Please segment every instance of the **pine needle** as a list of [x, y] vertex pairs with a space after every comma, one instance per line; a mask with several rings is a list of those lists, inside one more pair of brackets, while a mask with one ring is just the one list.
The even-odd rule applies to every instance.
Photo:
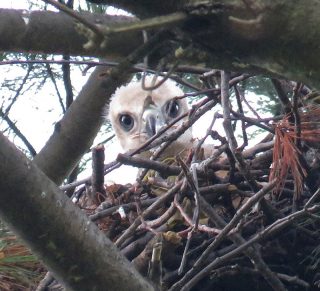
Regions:
[[39, 279], [41, 275], [41, 267], [40, 263], [34, 255], [32, 255], [28, 249], [18, 241], [16, 237], [5, 231], [0, 230], [0, 290], [26, 290], [34, 286]]
[[307, 173], [300, 161], [301, 152], [296, 145], [296, 140], [299, 139], [306, 142], [320, 142], [320, 106], [311, 106], [305, 107], [300, 110], [301, 125], [300, 123], [301, 132], [300, 136], [297, 136], [295, 125], [289, 121], [289, 115], [286, 116], [275, 125], [275, 140], [273, 152], [273, 162], [269, 177], [269, 180], [277, 179], [277, 184], [275, 188], [275, 193], [281, 193], [284, 187], [288, 174], [291, 173], [293, 177], [297, 196], [299, 197], [303, 189], [303, 182], [307, 175]]

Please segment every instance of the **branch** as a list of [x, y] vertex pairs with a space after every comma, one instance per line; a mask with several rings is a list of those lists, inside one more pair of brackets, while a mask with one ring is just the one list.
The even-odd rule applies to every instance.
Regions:
[[58, 97], [58, 99], [62, 109], [62, 111], [64, 114], [66, 110], [64, 105], [63, 100], [61, 95], [56, 81], [52, 70], [50, 65], [48, 64], [50, 63], [46, 63], [45, 66], [47, 70], [47, 74], [48, 74], [52, 82], [55, 89], [56, 93]]
[[36, 156], [37, 152], [29, 141], [19, 129], [15, 124], [9, 117], [6, 113], [5, 115], [0, 109], [0, 116], [6, 121], [9, 126], [13, 131], [21, 140], [25, 145], [33, 157]]
[[92, 191], [91, 200], [98, 205], [99, 205], [99, 199], [97, 199], [97, 195], [100, 194], [105, 195], [106, 193], [104, 185], [104, 163], [105, 157], [104, 146], [102, 145], [98, 145], [92, 149], [92, 179], [91, 177], [92, 185]]
[[171, 166], [164, 163], [151, 160], [147, 159], [139, 158], [135, 157], [131, 157], [125, 154], [118, 154], [116, 161], [118, 162], [125, 165], [129, 165], [140, 168], [152, 169], [160, 173], [161, 176], [166, 175], [163, 177], [174, 176], [178, 175], [181, 171], [180, 167], [176, 166]]
[[[40, 53], [64, 55], [66, 54], [80, 56], [90, 55], [91, 56], [109, 58], [115, 60], [123, 58], [143, 43], [142, 36], [140, 32], [121, 33], [121, 36], [117, 35], [109, 36], [104, 48], [99, 47], [84, 49], [87, 40], [77, 32], [75, 25], [75, 20], [66, 14], [47, 11], [32, 11], [5, 9], [0, 9], [0, 27], [2, 27], [0, 34], [1, 41], [0, 46], [0, 51], [13, 52]], [[73, 12], [90, 23], [98, 23], [104, 25], [111, 26], [116, 22], [127, 23], [135, 19], [133, 17], [119, 16], [114, 16], [99, 14], [81, 13]]]
[[66, 196], [61, 193], [53, 182], [48, 179], [38, 167], [15, 148], [4, 136], [0, 133], [0, 174], [2, 178], [0, 182], [0, 211], [1, 217], [28, 245], [34, 254], [40, 257], [53, 273], [55, 277], [67, 287], [76, 290], [101, 290], [105, 289], [112, 290], [125, 290], [129, 288], [133, 290], [154, 290], [151, 286], [135, 271], [104, 234], [100, 232], [96, 226], [90, 222], [83, 212], [76, 207]]

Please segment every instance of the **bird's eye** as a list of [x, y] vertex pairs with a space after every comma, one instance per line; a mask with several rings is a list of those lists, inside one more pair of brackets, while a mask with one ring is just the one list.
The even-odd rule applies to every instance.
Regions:
[[134, 121], [132, 117], [128, 114], [121, 114], [119, 118], [120, 124], [125, 131], [129, 131], [133, 128], [134, 124]]
[[177, 100], [174, 99], [174, 100], [169, 101], [166, 105], [165, 109], [167, 116], [171, 117], [169, 118], [173, 118], [177, 117], [179, 112], [180, 106]]

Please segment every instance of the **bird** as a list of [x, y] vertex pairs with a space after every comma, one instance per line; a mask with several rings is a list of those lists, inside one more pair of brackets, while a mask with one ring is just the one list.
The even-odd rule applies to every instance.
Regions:
[[[167, 80], [157, 88], [148, 90], [144, 90], [142, 86], [142, 81], [134, 80], [129, 83], [118, 88], [113, 95], [109, 104], [108, 117], [114, 130], [116, 136], [124, 152], [135, 150], [175, 119], [189, 112], [187, 101], [185, 98], [176, 98], [183, 96], [184, 92], [180, 89], [174, 81]], [[167, 157], [173, 157], [190, 149], [193, 145], [192, 130], [190, 128], [168, 147], [161, 157], [163, 159]], [[180, 126], [188, 119], [187, 114], [167, 131], [168, 134]], [[149, 75], [145, 80], [146, 87], [153, 87], [153, 78]], [[142, 153], [137, 156], [141, 157], [150, 157], [153, 152], [149, 151], [146, 153]], [[157, 82], [160, 82], [158, 77]]]

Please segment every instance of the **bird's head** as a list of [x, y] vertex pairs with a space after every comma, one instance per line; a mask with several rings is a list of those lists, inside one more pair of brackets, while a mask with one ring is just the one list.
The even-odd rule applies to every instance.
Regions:
[[[109, 118], [118, 139], [122, 147], [126, 151], [136, 149], [153, 136], [162, 128], [168, 124], [174, 119], [188, 112], [188, 107], [185, 99], [177, 99], [176, 97], [183, 95], [183, 91], [176, 86], [174, 82], [168, 80], [157, 89], [150, 91], [143, 90], [140, 81], [130, 83], [117, 89], [111, 100], [109, 107]], [[191, 130], [188, 130], [178, 139], [177, 144], [184, 144], [190, 142], [192, 137]], [[171, 131], [181, 125], [187, 118], [187, 116], [174, 125]], [[151, 86], [151, 78], [146, 78], [146, 85]]]

